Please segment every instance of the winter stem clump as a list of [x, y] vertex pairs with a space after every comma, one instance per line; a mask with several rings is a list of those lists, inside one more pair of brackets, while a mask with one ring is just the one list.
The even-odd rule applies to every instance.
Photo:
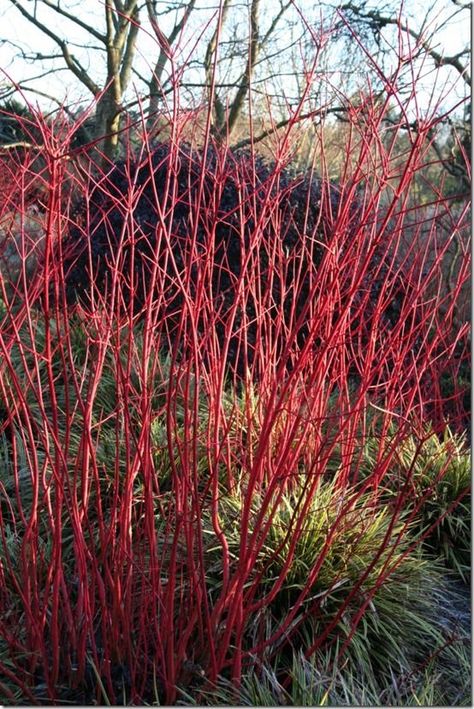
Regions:
[[52, 125], [37, 118], [45, 149], [41, 164], [27, 152], [9, 153], [0, 203], [0, 702], [154, 705], [189, 702], [326, 703], [418, 701], [421, 690], [442, 704], [468, 692], [458, 677], [467, 677], [465, 613], [459, 622], [448, 609], [464, 602], [447, 571], [461, 584], [469, 578], [468, 372], [470, 335], [462, 306], [471, 269], [466, 210], [433, 185], [431, 205], [416, 202], [415, 179], [422, 175], [437, 114], [422, 117], [416, 137], [397, 151], [397, 126], [390, 122], [390, 140], [380, 140], [379, 129], [391, 104], [387, 99], [351, 112], [337, 181], [329, 180], [323, 132], [315, 169], [299, 174], [291, 169], [287, 152], [296, 123], [288, 125], [270, 160], [245, 151], [214, 143], [209, 129], [198, 147], [178, 137], [154, 144], [144, 128], [121, 160], [106, 167], [81, 148], [77, 163], [61, 150]]

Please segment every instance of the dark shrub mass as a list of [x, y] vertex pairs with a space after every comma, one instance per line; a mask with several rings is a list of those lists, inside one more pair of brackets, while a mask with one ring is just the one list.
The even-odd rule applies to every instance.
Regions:
[[[283, 168], [247, 153], [209, 147], [206, 153], [184, 144], [173, 151], [168, 143], [160, 143], [141, 160], [118, 162], [108, 174], [95, 181], [86, 198], [77, 205], [75, 226], [70, 230], [68, 249], [71, 255], [66, 262], [67, 300], [90, 304], [90, 282], [101, 296], [111, 293], [114, 274], [120, 274], [120, 298], [115, 299], [115, 307], [128, 309], [136, 315], [152, 305], [167, 337], [173, 342], [178, 332], [186, 302], [201, 302], [200, 322], [193, 324], [200, 338], [207, 337], [211, 328], [222, 344], [228, 332], [228, 362], [241, 373], [253, 362], [256, 343], [270, 340], [276, 344], [278, 355], [290, 341], [300, 346], [304, 341], [314, 288], [325, 252], [324, 245], [331, 241], [335, 224], [344, 223], [347, 231], [357, 218], [358, 205], [350, 205], [344, 220], [338, 219], [338, 211], [343, 205], [337, 185], [310, 175], [297, 175], [288, 167]], [[374, 261], [378, 280], [384, 271]], [[377, 282], [369, 286], [377, 294]]]

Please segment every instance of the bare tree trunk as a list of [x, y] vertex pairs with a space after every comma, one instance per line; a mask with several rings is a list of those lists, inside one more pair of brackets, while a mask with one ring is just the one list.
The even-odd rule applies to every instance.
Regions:
[[121, 110], [120, 95], [114, 80], [112, 84], [101, 97], [97, 105], [95, 117], [94, 137], [100, 140], [98, 147], [101, 155], [103, 155], [105, 162], [112, 161], [116, 158], [118, 150], [118, 144], [121, 119]]
[[122, 8], [120, 13], [115, 12], [112, 2], [108, 0], [105, 5], [106, 23], [107, 84], [105, 90], [100, 97], [96, 109], [96, 119], [95, 136], [103, 139], [99, 145], [103, 158], [103, 162], [113, 161], [117, 156], [119, 144], [119, 135], [122, 113], [122, 104], [123, 94], [129, 82], [135, 53], [136, 42], [139, 26], [139, 20], [136, 0], [129, 2]]
[[281, 1], [279, 10], [274, 16], [269, 28], [262, 37], [260, 33], [260, 10], [261, 0], [251, 0], [250, 9], [248, 46], [242, 54], [247, 56], [245, 68], [241, 76], [235, 83], [236, 91], [235, 95], [228, 107], [225, 106], [215, 89], [215, 74], [219, 41], [222, 28], [227, 18], [231, 0], [224, 0], [218, 25], [208, 44], [204, 64], [207, 85], [212, 106], [212, 130], [217, 140], [221, 142], [229, 138], [235, 129], [248, 97], [256, 65], [263, 48], [271, 38], [280, 20], [291, 5], [291, 0], [285, 3]]
[[217, 53], [221, 32], [227, 18], [231, 0], [224, 0], [221, 9], [217, 26], [208, 44], [204, 61], [205, 76], [209, 95], [209, 99], [212, 109], [212, 124], [211, 128], [216, 135], [220, 135], [222, 128], [225, 124], [225, 108], [215, 88], [215, 76], [217, 61]]
[[152, 0], [146, 0], [146, 4], [149, 18], [151, 24], [160, 48], [158, 56], [149, 85], [149, 90], [148, 127], [151, 128], [154, 122], [154, 117], [158, 111], [162, 95], [160, 88], [164, 70], [168, 61], [172, 59], [172, 47], [181, 32], [184, 28], [196, 4], [196, 0], [190, 0], [186, 6], [183, 14], [179, 21], [177, 21], [167, 38], [159, 29], [155, 4]]

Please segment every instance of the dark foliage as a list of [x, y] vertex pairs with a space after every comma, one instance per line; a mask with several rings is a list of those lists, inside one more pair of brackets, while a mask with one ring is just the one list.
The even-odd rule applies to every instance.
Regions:
[[0, 107], [0, 147], [13, 145], [19, 143], [31, 141], [31, 127], [33, 124], [33, 118], [31, 113], [27, 107], [15, 100], [6, 100]]
[[[102, 297], [110, 293], [114, 273], [121, 273], [121, 296], [115, 305], [138, 314], [146, 307], [156, 307], [168, 338], [174, 342], [179, 329], [181, 315], [187, 299], [194, 302], [205, 294], [204, 302], [212, 302], [213, 315], [203, 312], [201, 323], [195, 323], [200, 337], [207, 336], [210, 322], [221, 342], [231, 327], [228, 362], [241, 373], [253, 362], [256, 341], [269, 337], [269, 326], [279, 354], [291, 342], [304, 343], [311, 298], [324, 253], [323, 245], [331, 241], [340, 208], [346, 208], [336, 185], [309, 175], [298, 176], [288, 167], [282, 168], [245, 152], [209, 148], [206, 154], [185, 144], [174, 152], [169, 144], [159, 143], [142, 161], [117, 163], [108, 175], [95, 180], [87, 198], [77, 205], [75, 212], [76, 223], [70, 232], [67, 251], [72, 254], [66, 262], [67, 294], [69, 303], [80, 299], [86, 306], [90, 304], [92, 282]], [[358, 205], [352, 204], [344, 221], [348, 231], [357, 222]], [[385, 273], [378, 261], [374, 260], [378, 281]], [[157, 269], [154, 292], [150, 285], [153, 268]], [[231, 325], [230, 319], [235, 299], [240, 299]], [[375, 299], [381, 283], [370, 283]], [[246, 283], [253, 282], [253, 288], [240, 287]]]

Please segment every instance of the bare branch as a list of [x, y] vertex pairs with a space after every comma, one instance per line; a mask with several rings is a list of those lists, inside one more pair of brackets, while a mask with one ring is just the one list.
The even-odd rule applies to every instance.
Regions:
[[125, 11], [123, 3], [122, 4], [121, 0], [114, 0], [114, 4], [116, 9], [117, 14], [121, 15]]
[[80, 18], [64, 9], [59, 4], [55, 4], [50, 0], [42, 0], [44, 4], [53, 10], [58, 14], [66, 18], [80, 27], [100, 41], [105, 43], [105, 36], [99, 32], [90, 24], [83, 22]]
[[269, 40], [275, 31], [278, 24], [281, 19], [286, 12], [293, 4], [292, 0], [291, 0], [284, 5], [282, 3], [280, 10], [274, 18], [269, 28], [265, 34], [260, 42], [260, 51], [264, 46]]
[[93, 95], [97, 95], [100, 91], [99, 87], [91, 78], [87, 72], [80, 63], [70, 52], [66, 42], [49, 28], [37, 19], [35, 15], [29, 12], [16, 0], [9, 0], [22, 15], [35, 26], [54, 41], [60, 48], [64, 59], [68, 67], [79, 80]]
[[18, 141], [18, 142], [6, 144], [0, 146], [0, 154], [19, 148], [25, 148], [29, 149], [35, 147], [33, 143], [26, 141]]
[[130, 28], [128, 33], [126, 45], [122, 61], [122, 66], [120, 74], [120, 82], [122, 91], [125, 91], [129, 83], [132, 71], [138, 35], [140, 27], [139, 15], [137, 9], [136, 13], [130, 22]]
[[323, 107], [322, 108], [303, 114], [296, 116], [291, 116], [276, 123], [271, 127], [254, 136], [243, 139], [232, 145], [232, 149], [237, 150], [251, 144], [253, 145], [258, 143], [277, 132], [279, 130], [287, 126], [291, 123], [296, 124], [308, 119], [322, 118], [330, 114], [339, 114], [344, 115], [347, 111], [347, 109], [343, 107], [335, 107], [331, 108]]
[[[216, 28], [208, 43], [204, 60], [204, 69], [206, 80], [212, 91], [212, 87], [214, 86], [216, 66], [217, 61], [216, 54], [221, 31], [226, 21], [231, 1], [232, 0], [223, 0], [220, 11]], [[225, 116], [225, 112], [224, 107], [218, 95], [214, 92], [212, 98], [216, 124], [219, 127], [223, 125]]]
[[436, 139], [433, 139], [431, 145], [437, 157], [444, 168], [450, 175], [458, 179], [460, 179], [461, 183], [466, 190], [469, 190], [470, 186], [470, 180], [466, 164], [456, 160], [452, 150], [447, 156], [441, 145]]
[[464, 50], [455, 55], [447, 56], [440, 53], [432, 46], [428, 40], [424, 39], [422, 33], [411, 28], [407, 23], [402, 21], [399, 16], [392, 17], [387, 15], [383, 15], [377, 10], [362, 9], [352, 2], [348, 2], [340, 7], [340, 11], [349, 11], [364, 20], [371, 21], [379, 30], [388, 25], [393, 25], [397, 27], [402, 31], [412, 36], [432, 59], [437, 67], [446, 66], [452, 66], [460, 75], [469, 86], [471, 81], [467, 66], [460, 61], [460, 57], [464, 55]]
[[231, 133], [242, 110], [244, 102], [249, 90], [252, 76], [257, 59], [260, 47], [259, 42], [259, 18], [260, 0], [252, 0], [250, 15], [250, 32], [247, 62], [246, 68], [230, 110], [227, 125], [227, 130]]
[[155, 10], [152, 4], [151, 0], [146, 0], [146, 4], [149, 20], [156, 38], [159, 44], [161, 52], [164, 52], [167, 58], [171, 58], [171, 48], [167, 38], [160, 28], [156, 19], [156, 15]]
[[182, 31], [195, 7], [196, 0], [189, 0], [179, 21], [175, 24], [168, 37], [165, 37], [159, 28], [156, 18], [156, 9], [151, 1], [146, 2], [149, 19], [158, 41], [160, 48], [158, 56], [149, 85], [149, 112], [150, 116], [154, 115], [157, 111], [160, 92], [159, 87], [166, 64], [171, 55], [171, 48]]

